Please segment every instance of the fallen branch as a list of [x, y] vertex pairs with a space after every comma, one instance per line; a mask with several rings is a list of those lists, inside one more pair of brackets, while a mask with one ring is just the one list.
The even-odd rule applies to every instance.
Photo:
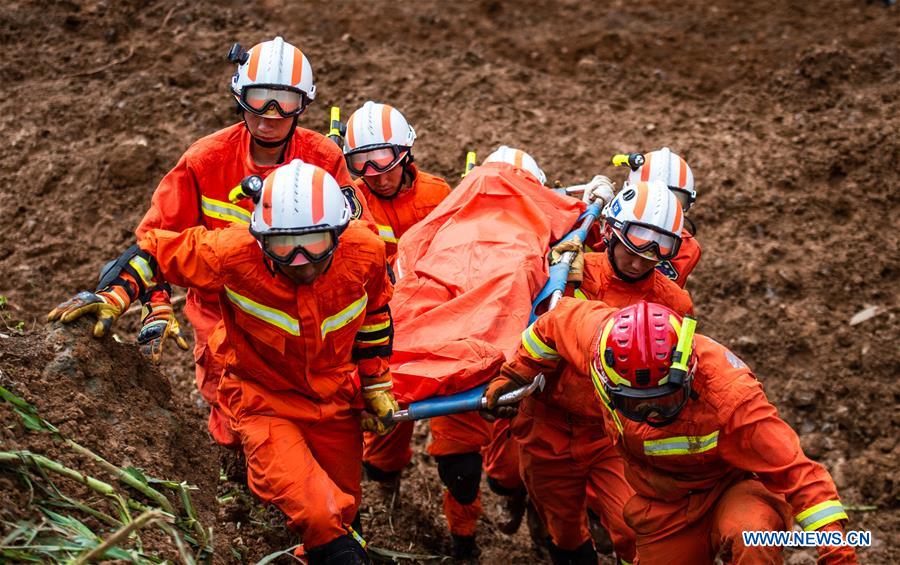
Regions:
[[93, 70], [74, 73], [66, 75], [67, 78], [86, 76], [97, 74], [105, 71], [117, 65], [127, 61], [134, 55], [135, 48], [132, 44], [127, 55], [119, 59], [113, 61], [103, 66]]
[[81, 555], [72, 562], [72, 565], [81, 565], [101, 559], [109, 549], [116, 547], [121, 543], [128, 539], [132, 532], [156, 521], [162, 521], [167, 519], [166, 515], [158, 511], [152, 510], [143, 513], [133, 521], [121, 528], [100, 544], [86, 553]]

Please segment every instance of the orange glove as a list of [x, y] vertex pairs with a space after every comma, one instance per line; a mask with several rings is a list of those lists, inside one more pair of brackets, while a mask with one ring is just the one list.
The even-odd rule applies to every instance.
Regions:
[[513, 370], [508, 363], [504, 363], [500, 371], [499, 375], [490, 381], [484, 395], [487, 404], [486, 409], [480, 411], [481, 416], [488, 421], [493, 421], [498, 418], [511, 418], [516, 415], [518, 409], [516, 405], [497, 406], [497, 402], [502, 395], [524, 386], [531, 384], [532, 380], [526, 376], [520, 375]]
[[186, 351], [189, 347], [172, 308], [169, 293], [164, 289], [157, 286], [144, 301], [142, 312], [142, 327], [138, 334], [137, 341], [142, 354], [148, 357], [154, 362], [159, 362], [161, 358], [164, 344], [171, 337], [179, 348]]
[[130, 305], [132, 300], [127, 288], [117, 285], [111, 285], [96, 293], [85, 291], [79, 292], [73, 297], [61, 303], [48, 314], [48, 322], [59, 320], [66, 325], [88, 314], [93, 314], [98, 318], [93, 330], [93, 335], [98, 338], [104, 336], [109, 332], [112, 325]]

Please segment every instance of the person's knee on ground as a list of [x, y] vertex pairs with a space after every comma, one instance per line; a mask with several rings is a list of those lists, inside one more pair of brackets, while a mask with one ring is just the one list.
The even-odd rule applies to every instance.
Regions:
[[327, 543], [310, 548], [305, 549], [306, 558], [309, 565], [366, 565], [372, 563], [364, 548], [351, 534], [345, 534], [333, 539]]
[[748, 547], [744, 545], [742, 531], [788, 531], [792, 522], [791, 509], [781, 496], [770, 492], [759, 481], [743, 481], [727, 489], [713, 511], [711, 540], [717, 552], [725, 562], [744, 563], [769, 562], [782, 554], [782, 548], [772, 547]]
[[548, 543], [548, 549], [552, 562], [556, 565], [596, 565], [598, 561], [598, 556], [591, 540], [588, 540], [583, 543], [574, 549], [568, 550], [560, 548], [551, 541]]

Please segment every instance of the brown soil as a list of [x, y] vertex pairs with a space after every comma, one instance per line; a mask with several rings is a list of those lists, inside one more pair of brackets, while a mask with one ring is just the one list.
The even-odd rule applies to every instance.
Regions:
[[[873, 511], [851, 511], [854, 529], [872, 529], [876, 546], [860, 552], [867, 563], [899, 562], [898, 416], [900, 253], [897, 234], [900, 175], [900, 20], [897, 9], [857, 0], [811, 2], [582, 2], [350, 3], [69, 1], [9, 2], [0, 15], [0, 37], [7, 53], [0, 63], [0, 89], [7, 104], [0, 118], [0, 172], [6, 180], [0, 202], [0, 293], [11, 298], [7, 314], [33, 328], [24, 338], [0, 339], [0, 368], [21, 392], [77, 435], [158, 473], [213, 487], [218, 455], [192, 432], [203, 427], [191, 389], [190, 355], [172, 355], [165, 371], [173, 383], [136, 377], [154, 373], [126, 346], [73, 341], [76, 381], [49, 380], [43, 368], [59, 355], [49, 344], [61, 334], [39, 330], [44, 312], [74, 291], [93, 286], [99, 266], [126, 246], [156, 184], [190, 142], [235, 120], [226, 87], [231, 71], [223, 56], [234, 39], [249, 45], [279, 33], [305, 50], [315, 69], [320, 96], [302, 124], [323, 131], [331, 103], [350, 111], [371, 97], [401, 108], [419, 132], [415, 155], [424, 169], [456, 179], [467, 149], [484, 156], [501, 142], [530, 150], [550, 177], [573, 183], [599, 172], [622, 178], [604, 164], [613, 152], [670, 146], [689, 160], [697, 178], [699, 201], [692, 213], [705, 254], [690, 283], [704, 332], [733, 347], [756, 371], [784, 417], [800, 431], [805, 450], [831, 470], [847, 505], [878, 507]], [[427, 456], [418, 454], [405, 482], [403, 505], [389, 523], [368, 483], [363, 521], [374, 544], [423, 554], [447, 551], [436, 472]], [[216, 531], [251, 559], [296, 542], [280, 528], [278, 515], [249, 503], [220, 510]], [[524, 533], [510, 540], [493, 532], [494, 498], [487, 499], [488, 515], [480, 529], [485, 560], [534, 560]], [[94, 358], [103, 359], [104, 397], [85, 392]], [[867, 306], [880, 306], [877, 317], [850, 327], [850, 317]], [[793, 552], [790, 562], [807, 563], [809, 552]], [[3, 508], [20, 507], [4, 498]]]

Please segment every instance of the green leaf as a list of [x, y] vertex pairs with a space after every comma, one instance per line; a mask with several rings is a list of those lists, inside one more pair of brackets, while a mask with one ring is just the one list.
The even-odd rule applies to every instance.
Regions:
[[131, 476], [145, 485], [149, 485], [148, 479], [141, 469], [134, 467], [130, 466], [123, 469], [124, 472]]
[[264, 557], [259, 561], [258, 560], [257, 565], [266, 565], [272, 562], [279, 557], [289, 555], [293, 558], [293, 551], [303, 544], [298, 544], [289, 548], [272, 553]]
[[25, 428], [31, 431], [50, 431], [44, 424], [44, 420], [35, 414], [28, 413], [22, 409], [14, 407], [13, 410], [20, 418]]

